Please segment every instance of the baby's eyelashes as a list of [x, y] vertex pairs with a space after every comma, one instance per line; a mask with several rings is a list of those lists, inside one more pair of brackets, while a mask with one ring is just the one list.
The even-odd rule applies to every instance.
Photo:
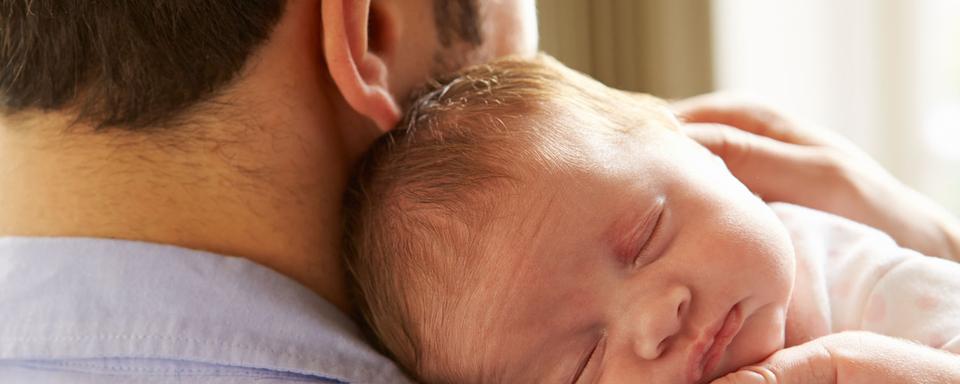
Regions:
[[613, 251], [618, 261], [625, 267], [633, 268], [645, 260], [640, 256], [646, 256], [644, 252], [660, 223], [664, 209], [664, 197], [659, 197], [645, 207], [638, 209], [632, 209], [615, 221], [607, 232], [607, 239], [612, 245]]
[[659, 209], [652, 225], [649, 226], [642, 238], [640, 247], [631, 263], [633, 268], [639, 268], [646, 265], [655, 260], [658, 254], [655, 244], [659, 239], [662, 232], [664, 212], [663, 206]]

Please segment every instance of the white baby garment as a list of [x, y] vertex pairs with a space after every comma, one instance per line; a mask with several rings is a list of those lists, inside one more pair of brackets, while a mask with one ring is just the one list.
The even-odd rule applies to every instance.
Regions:
[[960, 354], [960, 263], [922, 255], [914, 251], [900, 247], [887, 235], [870, 227], [830, 214], [788, 204], [775, 203], [770, 205], [786, 226], [789, 231], [799, 258], [807, 257], [812, 260], [814, 281], [823, 284], [824, 296], [819, 304], [830, 320], [831, 333], [849, 330], [862, 330], [910, 340], [926, 345]]

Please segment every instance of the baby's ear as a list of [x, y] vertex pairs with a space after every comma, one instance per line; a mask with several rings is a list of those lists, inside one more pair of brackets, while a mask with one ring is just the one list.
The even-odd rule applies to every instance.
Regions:
[[395, 30], [397, 13], [395, 9], [384, 2], [371, 2], [371, 0], [323, 0], [322, 5], [323, 43], [323, 53], [331, 76], [347, 103], [357, 112], [372, 119], [383, 132], [389, 131], [400, 119], [401, 113], [398, 102], [389, 91], [389, 71], [386, 57], [396, 45], [399, 34]]

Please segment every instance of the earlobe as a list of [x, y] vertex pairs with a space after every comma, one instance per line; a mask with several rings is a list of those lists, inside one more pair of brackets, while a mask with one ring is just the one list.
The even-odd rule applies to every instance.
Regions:
[[401, 112], [398, 103], [389, 90], [389, 79], [387, 66], [383, 58], [376, 52], [370, 50], [369, 40], [371, 0], [323, 0], [322, 11], [324, 54], [329, 71], [337, 87], [349, 105], [359, 113], [372, 119], [383, 132], [389, 131], [399, 121]]

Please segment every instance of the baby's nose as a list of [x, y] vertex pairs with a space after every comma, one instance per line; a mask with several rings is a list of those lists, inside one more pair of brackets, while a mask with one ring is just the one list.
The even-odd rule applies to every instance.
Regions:
[[634, 341], [634, 349], [637, 356], [646, 360], [653, 360], [658, 358], [668, 349], [672, 337], [681, 331], [685, 315], [689, 308], [692, 295], [689, 289], [683, 286], [676, 286], [667, 291], [665, 295], [653, 299], [652, 305], [640, 311], [646, 312], [641, 314], [640, 321]]

